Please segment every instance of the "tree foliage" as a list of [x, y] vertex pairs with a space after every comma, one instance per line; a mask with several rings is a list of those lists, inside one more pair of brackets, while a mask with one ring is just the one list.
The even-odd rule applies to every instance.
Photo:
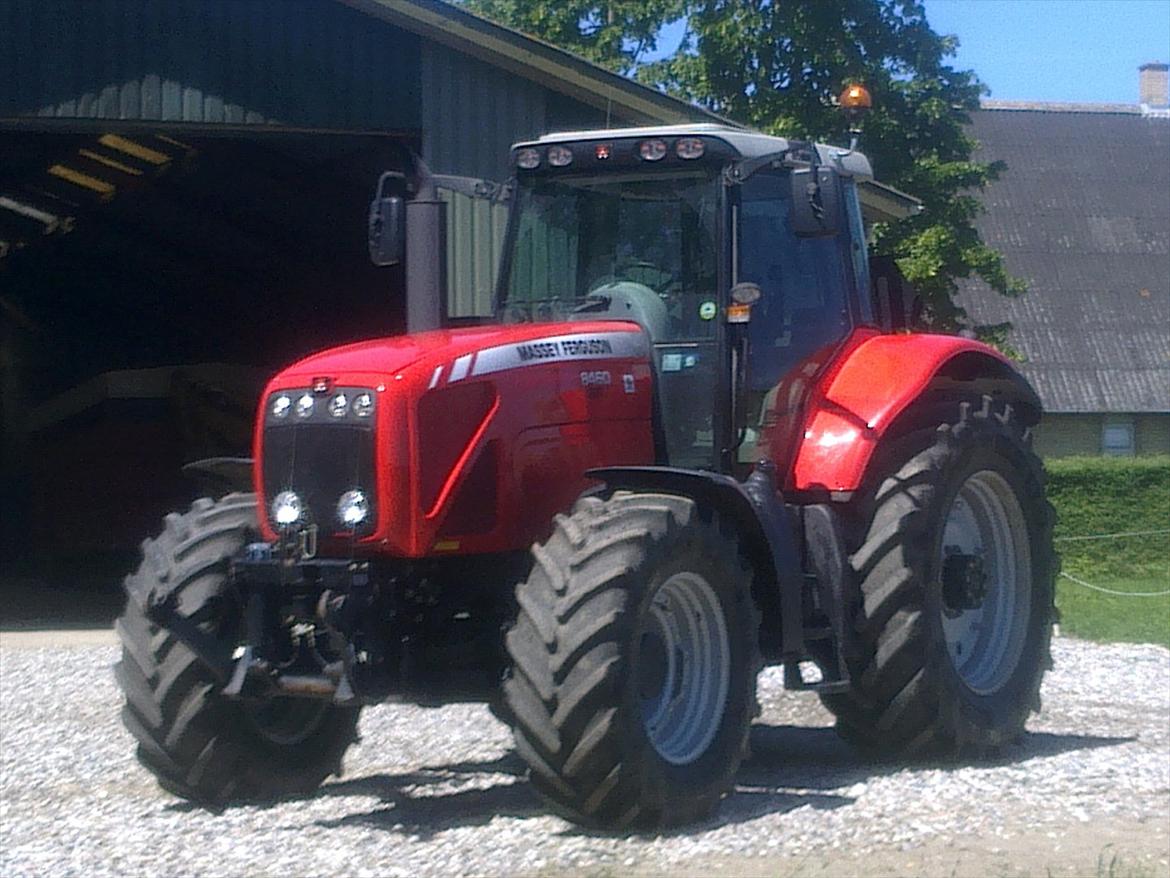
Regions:
[[630, 76], [643, 56], [656, 50], [662, 26], [685, 15], [686, 0], [619, 0], [607, 4], [569, 0], [562, 2], [543, 0], [467, 0], [464, 5], [474, 12], [570, 51], [621, 74]]
[[[848, 142], [848, 123], [834, 101], [847, 82], [862, 81], [873, 95], [874, 107], [865, 120], [862, 147], [873, 162], [878, 179], [922, 199], [924, 211], [918, 216], [875, 229], [875, 253], [893, 256], [924, 299], [927, 321], [937, 329], [952, 330], [962, 325], [965, 314], [954, 301], [958, 279], [976, 275], [1005, 296], [1022, 293], [1023, 283], [1007, 274], [1001, 256], [983, 243], [973, 223], [982, 209], [975, 193], [1005, 170], [1001, 163], [981, 163], [972, 158], [976, 145], [963, 128], [985, 89], [973, 72], [957, 70], [946, 62], [958, 47], [955, 38], [932, 31], [920, 0], [661, 0], [602, 3], [537, 0], [467, 0], [469, 8], [740, 122], [772, 134]], [[642, 57], [656, 48], [662, 25], [685, 16], [687, 30], [676, 52], [652, 63], [639, 64]], [[983, 336], [1002, 343], [1005, 326], [979, 327]]]

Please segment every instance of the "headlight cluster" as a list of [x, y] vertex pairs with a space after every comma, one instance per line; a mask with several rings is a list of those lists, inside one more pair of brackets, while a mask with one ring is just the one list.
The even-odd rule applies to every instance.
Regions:
[[[673, 149], [674, 155], [683, 160], [694, 160], [702, 158], [706, 152], [706, 143], [700, 137], [681, 137], [673, 140], [653, 138], [637, 142], [634, 152], [642, 161], [657, 162], [667, 157]], [[569, 145], [553, 144], [545, 150], [535, 147], [523, 147], [515, 152], [513, 158], [517, 167], [523, 170], [536, 170], [544, 163], [553, 168], [565, 168], [573, 164], [575, 156], [579, 153], [581, 158], [588, 157], [588, 150], [584, 144]], [[597, 161], [609, 161], [615, 157], [615, 144], [611, 142], [593, 144], [593, 158]], [[625, 147], [619, 147], [619, 152], [625, 156]]]
[[[295, 492], [288, 490], [279, 493], [274, 497], [270, 507], [270, 516], [275, 525], [281, 530], [292, 530], [307, 523], [307, 506]], [[343, 493], [336, 506], [336, 524], [345, 530], [354, 530], [362, 526], [370, 517], [371, 508], [369, 500], [365, 493], [358, 488]]]
[[271, 396], [267, 405], [268, 419], [272, 421], [304, 421], [312, 419], [362, 421], [370, 420], [375, 410], [375, 398], [372, 391], [359, 388], [339, 388], [330, 395], [315, 395], [311, 390], [291, 390], [281, 391]]

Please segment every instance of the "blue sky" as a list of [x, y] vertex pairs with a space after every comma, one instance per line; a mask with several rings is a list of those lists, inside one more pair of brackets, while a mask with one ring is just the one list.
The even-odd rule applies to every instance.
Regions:
[[[961, 69], [972, 69], [991, 90], [991, 99], [1012, 100], [1092, 102], [1137, 104], [1138, 97], [1138, 66], [1149, 61], [1170, 62], [1170, 0], [925, 0], [928, 20], [936, 32], [958, 35], [961, 46], [951, 64]], [[681, 22], [664, 30], [660, 44], [661, 50], [672, 51], [683, 34]]]
[[953, 65], [974, 71], [991, 90], [991, 99], [1014, 100], [1138, 103], [1138, 65], [1151, 61], [1170, 61], [1170, 0], [926, 0], [927, 18], [935, 32], [957, 34], [961, 44]]

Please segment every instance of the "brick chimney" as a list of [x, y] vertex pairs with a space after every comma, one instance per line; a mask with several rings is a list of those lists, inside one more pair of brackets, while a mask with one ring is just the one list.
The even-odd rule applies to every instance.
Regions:
[[1170, 106], [1170, 65], [1162, 62], [1152, 62], [1141, 65], [1139, 69], [1139, 103], [1145, 107], [1152, 109], [1162, 109]]

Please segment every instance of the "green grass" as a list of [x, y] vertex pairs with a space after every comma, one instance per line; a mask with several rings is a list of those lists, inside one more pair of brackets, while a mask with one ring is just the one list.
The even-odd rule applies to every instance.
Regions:
[[[1061, 633], [1099, 642], [1151, 643], [1170, 647], [1170, 596], [1131, 598], [1103, 594], [1086, 589], [1061, 576], [1057, 583], [1057, 605], [1061, 613]], [[1091, 580], [1092, 584], [1120, 591], [1162, 592], [1170, 588], [1165, 577], [1161, 579]]]
[[[1132, 536], [1099, 540], [1069, 540], [1064, 538], [1101, 534], [1170, 529], [1170, 456], [1140, 458], [1075, 458], [1047, 461], [1049, 497], [1057, 511], [1056, 543], [1065, 572], [1096, 586], [1127, 592], [1158, 592], [1170, 589], [1170, 534]], [[1102, 642], [1146, 642], [1170, 646], [1170, 595], [1158, 597], [1128, 597], [1103, 594], [1085, 588], [1062, 576], [1057, 582], [1057, 605], [1061, 612], [1064, 633]]]

